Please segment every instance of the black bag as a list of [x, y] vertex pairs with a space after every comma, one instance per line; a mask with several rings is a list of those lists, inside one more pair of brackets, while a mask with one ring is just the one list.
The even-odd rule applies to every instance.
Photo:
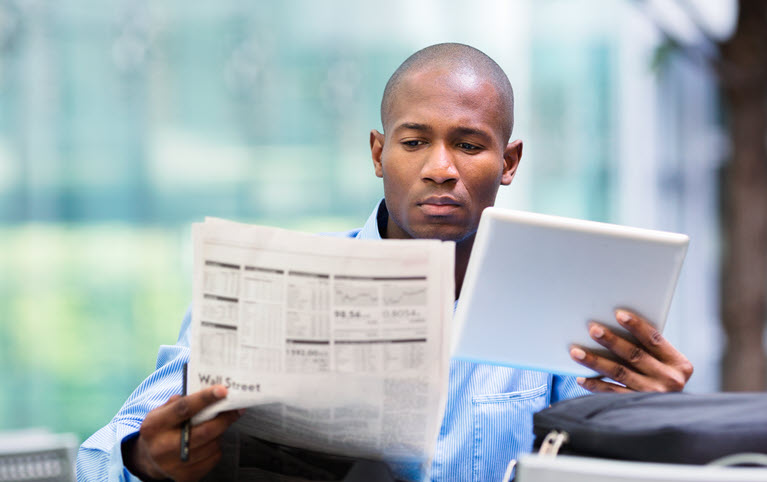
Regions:
[[560, 402], [534, 415], [535, 448], [540, 448], [545, 438], [554, 431], [565, 432], [556, 440], [562, 444], [557, 453], [617, 459], [668, 463], [705, 464], [725, 456], [740, 453], [752, 453], [767, 454], [767, 393], [726, 393], [704, 394], [670, 393], [632, 393], [628, 394], [596, 394]]

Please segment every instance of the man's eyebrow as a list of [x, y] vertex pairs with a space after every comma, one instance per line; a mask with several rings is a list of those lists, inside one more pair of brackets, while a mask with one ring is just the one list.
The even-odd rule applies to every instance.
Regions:
[[405, 129], [410, 130], [425, 131], [429, 131], [432, 129], [428, 125], [420, 123], [410, 122], [405, 122], [397, 126], [395, 130]]
[[489, 133], [484, 130], [470, 127], [458, 127], [454, 129], [454, 133], [463, 136], [476, 136], [482, 139], [487, 142], [492, 142], [492, 137]]

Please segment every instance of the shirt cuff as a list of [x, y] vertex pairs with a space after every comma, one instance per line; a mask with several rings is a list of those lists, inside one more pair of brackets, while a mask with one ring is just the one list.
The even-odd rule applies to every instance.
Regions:
[[125, 441], [138, 436], [139, 432], [137, 431], [128, 434], [119, 440], [119, 442], [114, 444], [110, 457], [109, 476], [109, 482], [141, 482], [141, 480], [130, 472], [124, 465], [122, 453], [122, 445]]

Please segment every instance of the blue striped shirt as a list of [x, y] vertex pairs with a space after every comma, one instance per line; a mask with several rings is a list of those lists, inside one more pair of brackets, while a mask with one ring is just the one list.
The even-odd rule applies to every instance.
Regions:
[[[447, 403], [431, 468], [430, 478], [435, 481], [472, 481], [501, 480], [509, 461], [531, 450], [533, 441], [532, 414], [556, 401], [586, 394], [573, 377], [565, 377], [539, 372], [452, 360], [450, 364], [449, 387]], [[77, 480], [138, 481], [124, 466], [120, 446], [126, 438], [136, 436], [146, 413], [166, 402], [169, 397], [181, 391], [181, 367], [189, 358], [189, 331], [192, 314], [188, 311], [182, 323], [177, 343], [172, 346], [164, 345], [160, 347], [155, 371], [134, 391], [110, 423], [95, 433], [82, 444], [76, 459]], [[385, 205], [380, 202], [362, 228], [335, 235], [363, 239], [381, 239], [378, 228], [379, 212], [385, 217]]]

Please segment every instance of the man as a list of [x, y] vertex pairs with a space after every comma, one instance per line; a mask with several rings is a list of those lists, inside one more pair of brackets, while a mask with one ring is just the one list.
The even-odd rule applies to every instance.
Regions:
[[[499, 186], [511, 184], [522, 154], [522, 141], [509, 142], [513, 125], [513, 92], [507, 77], [494, 61], [474, 48], [458, 44], [438, 44], [415, 53], [398, 68], [386, 86], [381, 107], [383, 134], [374, 129], [369, 135], [375, 174], [383, 179], [385, 197], [362, 228], [345, 234], [350, 237], [399, 239], [432, 238], [456, 241], [455, 286], [459, 296], [482, 209], [493, 205]], [[624, 340], [596, 322], [589, 327], [590, 336], [617, 355], [619, 363], [575, 347], [570, 352], [572, 358], [623, 385], [601, 380], [554, 376], [543, 373], [456, 361], [451, 362], [448, 401], [430, 474], [434, 480], [499, 480], [509, 460], [532, 448], [532, 414], [558, 400], [594, 391], [681, 390], [692, 373], [692, 366], [650, 324], [630, 312], [618, 311], [615, 318], [639, 339], [639, 346]], [[180, 367], [188, 358], [188, 312], [175, 347], [161, 347], [156, 370], [132, 395], [112, 422], [88, 439], [80, 449], [77, 465], [80, 478], [130, 479], [132, 473], [144, 478], [196, 480], [212, 469], [221, 455], [216, 440], [240, 415], [229, 411], [191, 430], [191, 459], [183, 464], [179, 459], [180, 424], [193, 414], [227, 394], [223, 386], [212, 387], [180, 398]]]

